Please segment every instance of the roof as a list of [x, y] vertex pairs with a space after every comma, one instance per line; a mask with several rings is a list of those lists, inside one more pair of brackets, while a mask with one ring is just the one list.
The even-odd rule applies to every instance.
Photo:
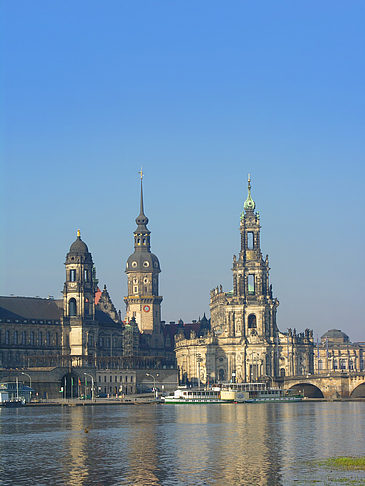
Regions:
[[59, 320], [62, 314], [63, 300], [46, 299], [35, 297], [14, 297], [0, 296], [0, 318], [5, 319], [38, 319]]
[[95, 311], [95, 320], [99, 322], [101, 325], [105, 325], [110, 326], [110, 325], [118, 327], [122, 328], [121, 327], [121, 323], [116, 322], [106, 313], [101, 310], [96, 308]]
[[322, 340], [329, 339], [329, 340], [334, 339], [340, 339], [346, 341], [344, 342], [348, 342], [350, 337], [340, 330], [336, 329], [332, 329], [330, 330], [329, 330], [323, 335], [321, 337]]

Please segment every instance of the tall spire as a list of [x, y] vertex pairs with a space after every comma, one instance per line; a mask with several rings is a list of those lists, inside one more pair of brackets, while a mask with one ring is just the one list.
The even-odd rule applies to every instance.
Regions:
[[143, 230], [141, 229], [147, 230], [146, 226], [148, 222], [149, 221], [147, 217], [144, 213], [143, 190], [143, 174], [142, 167], [140, 171], [139, 171], [141, 183], [140, 181], [140, 213], [138, 217], [136, 218], [136, 222], [139, 227], [138, 230]]
[[244, 203], [244, 210], [247, 211], [253, 211], [255, 208], [255, 203], [252, 198], [251, 193], [251, 178], [249, 173], [248, 176], [248, 196], [245, 202]]

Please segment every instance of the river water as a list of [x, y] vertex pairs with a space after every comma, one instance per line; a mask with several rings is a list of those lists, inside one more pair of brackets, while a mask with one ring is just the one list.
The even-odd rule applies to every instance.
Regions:
[[102, 405], [82, 407], [27, 407], [20, 409], [0, 409], [0, 485], [6, 485], [167, 485], [250, 485], [365, 484], [365, 474], [361, 472], [336, 472], [314, 462], [325, 458], [342, 455], [365, 455], [365, 402], [303, 402], [299, 403], [265, 404], [157, 405], [140, 405], [120, 406]]

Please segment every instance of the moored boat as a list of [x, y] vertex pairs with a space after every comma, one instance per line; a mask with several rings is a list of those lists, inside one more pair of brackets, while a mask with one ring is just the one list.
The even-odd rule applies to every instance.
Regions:
[[256, 403], [289, 402], [296, 402], [304, 400], [302, 395], [291, 395], [287, 393], [282, 389], [270, 387], [265, 383], [231, 383], [222, 385], [222, 395], [224, 390], [226, 390], [226, 397], [237, 403]]
[[234, 400], [228, 400], [222, 397], [222, 390], [219, 388], [204, 389], [198, 388], [178, 388], [173, 394], [162, 398], [163, 402], [169, 404], [206, 404], [227, 403]]
[[26, 405], [26, 403], [24, 399], [18, 398], [19, 399], [8, 400], [3, 402], [3, 406], [7, 408], [17, 408], [22, 407]]

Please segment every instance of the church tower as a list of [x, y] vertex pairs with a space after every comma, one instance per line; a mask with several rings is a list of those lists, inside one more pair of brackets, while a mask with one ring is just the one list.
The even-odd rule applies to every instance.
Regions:
[[90, 339], [95, 333], [95, 307], [94, 296], [95, 290], [93, 276], [93, 264], [92, 257], [86, 244], [81, 240], [80, 231], [78, 230], [77, 235], [77, 239], [73, 242], [67, 255], [65, 264], [66, 270], [66, 279], [63, 292], [64, 299], [63, 330], [63, 354], [70, 352], [71, 356], [76, 356], [83, 357], [95, 354], [95, 339]]
[[255, 203], [252, 198], [251, 193], [251, 181], [249, 174], [248, 181], [248, 196], [244, 204], [244, 210], [241, 215], [240, 227], [241, 241], [241, 247], [238, 259], [234, 256], [233, 263], [233, 296], [237, 299], [240, 304], [244, 304], [244, 313], [242, 333], [250, 342], [250, 336], [259, 336], [270, 340], [275, 336], [277, 331], [276, 318], [276, 311], [279, 304], [278, 300], [272, 297], [272, 288], [269, 282], [269, 266], [268, 255], [264, 260], [262, 254], [260, 244], [260, 217], [258, 212], [255, 213]]
[[[156, 336], [160, 334], [161, 311], [160, 307], [163, 298], [159, 294], [159, 280], [160, 266], [158, 258], [150, 251], [150, 232], [147, 227], [148, 219], [144, 213], [143, 194], [143, 174], [141, 170], [140, 205], [140, 214], [136, 219], [137, 227], [134, 233], [134, 252], [128, 259], [125, 270], [128, 278], [128, 296], [124, 298], [126, 305], [126, 321], [128, 322], [134, 317], [141, 333]], [[154, 345], [159, 345], [155, 339]]]

